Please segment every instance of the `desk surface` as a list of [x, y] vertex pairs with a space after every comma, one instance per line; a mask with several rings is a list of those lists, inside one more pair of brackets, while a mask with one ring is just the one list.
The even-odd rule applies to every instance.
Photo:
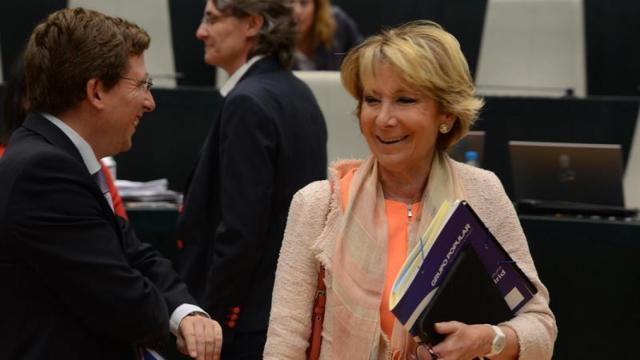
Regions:
[[608, 227], [621, 225], [634, 227], [635, 226], [640, 226], [640, 217], [632, 218], [619, 218], [611, 217], [589, 216], [549, 215], [518, 215], [521, 223], [527, 222], [558, 223], [567, 223], [576, 225], [589, 224], [597, 226]]

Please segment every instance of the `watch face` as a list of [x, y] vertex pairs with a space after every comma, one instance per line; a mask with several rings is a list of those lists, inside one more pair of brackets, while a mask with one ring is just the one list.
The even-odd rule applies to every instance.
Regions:
[[504, 348], [506, 344], [506, 337], [505, 335], [500, 328], [496, 326], [492, 326], [495, 332], [495, 336], [492, 343], [492, 349], [491, 354], [494, 354], [492, 355], [498, 354], [503, 351]]
[[493, 349], [491, 349], [495, 352], [501, 352], [504, 348], [506, 344], [506, 339], [504, 335], [497, 335], [493, 343]]

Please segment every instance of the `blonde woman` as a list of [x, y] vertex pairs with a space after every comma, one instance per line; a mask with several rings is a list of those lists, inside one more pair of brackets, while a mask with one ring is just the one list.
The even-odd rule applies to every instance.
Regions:
[[[371, 151], [371, 157], [362, 161], [339, 161], [330, 168], [330, 180], [312, 183], [298, 192], [293, 200], [277, 269], [265, 359], [304, 359], [311, 328], [311, 315], [318, 270], [322, 265], [326, 270], [327, 301], [323, 326], [320, 359], [471, 359], [484, 356], [493, 359], [551, 359], [557, 331], [555, 319], [548, 305], [548, 291], [539, 279], [517, 216], [498, 178], [491, 172], [452, 161], [444, 151], [467, 133], [483, 103], [475, 95], [467, 64], [456, 39], [435, 23], [418, 20], [369, 38], [347, 55], [341, 69], [343, 83], [350, 94], [356, 98], [360, 129]], [[428, 353], [422, 350], [388, 310], [388, 298], [391, 285], [407, 254], [428, 225], [443, 200], [466, 199], [539, 291], [511, 320], [500, 324], [465, 324], [454, 320], [435, 324], [435, 330], [447, 337]], [[497, 337], [505, 341], [503, 347], [494, 347]]]

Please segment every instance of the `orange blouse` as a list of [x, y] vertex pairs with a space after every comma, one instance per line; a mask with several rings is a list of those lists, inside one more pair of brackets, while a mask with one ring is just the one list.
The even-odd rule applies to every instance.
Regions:
[[408, 253], [408, 236], [409, 226], [413, 220], [413, 216], [418, 212], [421, 203], [415, 203], [410, 206], [402, 202], [393, 200], [385, 199], [385, 207], [387, 219], [388, 231], [387, 260], [385, 281], [380, 310], [381, 314], [381, 328], [390, 339], [392, 334], [395, 318], [389, 309], [389, 300], [392, 287], [398, 273], [405, 261]]

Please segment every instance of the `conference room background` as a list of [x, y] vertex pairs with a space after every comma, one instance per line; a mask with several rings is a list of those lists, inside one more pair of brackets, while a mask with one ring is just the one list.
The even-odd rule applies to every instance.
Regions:
[[[583, 78], [568, 85], [546, 88], [552, 95], [522, 95], [545, 87], [545, 74], [535, 74], [528, 89], [520, 83], [497, 94], [478, 86], [487, 101], [475, 129], [487, 131], [485, 150], [486, 166], [500, 177], [508, 194], [512, 194], [507, 142], [511, 140], [617, 143], [622, 145], [626, 174], [627, 205], [640, 207], [640, 145], [637, 122], [640, 103], [640, 47], [636, 46], [640, 35], [640, 0], [428, 0], [331, 0], [354, 17], [364, 35], [370, 35], [383, 28], [416, 19], [430, 19], [440, 23], [458, 38], [475, 79], [490, 65], [481, 58], [495, 54], [490, 37], [507, 28], [491, 23], [497, 14], [515, 18], [500, 19], [512, 25], [523, 12], [497, 12], [498, 6], [528, 6], [537, 11], [539, 6], [561, 6], [571, 20], [564, 27], [559, 18], [532, 13], [538, 23], [529, 23], [533, 29], [553, 28], [568, 46], [563, 48], [543, 31], [527, 34], [523, 42], [554, 42], [551, 51], [564, 52], [571, 50], [564, 68], [583, 67], [584, 72], [568, 79]], [[133, 150], [116, 157], [119, 178], [143, 181], [165, 177], [173, 190], [183, 189], [219, 104], [220, 96], [215, 87], [215, 69], [202, 63], [203, 47], [194, 34], [202, 16], [204, 0], [6, 0], [0, 2], [0, 83], [7, 77], [14, 59], [20, 52], [34, 26], [50, 12], [69, 6], [84, 6], [127, 18], [140, 24], [152, 33], [152, 44], [145, 59], [156, 86], [153, 91], [157, 106], [156, 111], [145, 115], [135, 136]], [[542, 280], [551, 292], [551, 307], [557, 316], [559, 332], [553, 359], [605, 358], [636, 359], [636, 336], [640, 331], [640, 312], [634, 310], [640, 302], [640, 267], [634, 266], [640, 250], [640, 220], [630, 220], [521, 215], [521, 220]], [[150, 212], [131, 210], [130, 216], [140, 236], [155, 245], [169, 257], [173, 256], [175, 211], [166, 210]], [[554, 56], [534, 49], [532, 55], [512, 54], [501, 70], [505, 73], [525, 67], [535, 67]], [[346, 125], [357, 129], [355, 119]], [[0, 84], [0, 96], [4, 95], [5, 85]], [[529, 57], [530, 63], [522, 64], [523, 57]]]
[[[618, 0], [614, 2], [603, 0], [582, 0], [584, 24], [587, 95], [640, 96], [640, 49], [637, 45], [637, 40], [640, 36], [640, 2], [633, 0]], [[333, 3], [342, 7], [355, 19], [364, 35], [369, 35], [386, 26], [391, 26], [415, 19], [430, 19], [440, 23], [457, 37], [468, 60], [472, 74], [476, 71], [487, 7], [487, 0], [401, 0], [395, 1], [373, 0], [334, 0]], [[213, 71], [202, 63], [202, 47], [193, 34], [202, 16], [202, 0], [138, 0], [127, 6], [147, 7], [145, 18], [153, 20], [169, 18], [170, 40], [179, 85], [193, 85], [212, 86]], [[14, 58], [21, 50], [33, 27], [50, 12], [70, 5], [100, 6], [117, 10], [119, 1], [71, 0], [22, 0], [0, 2], [0, 39], [3, 72], [6, 77]], [[143, 15], [132, 13], [131, 20], [137, 20]], [[515, 0], [523, 4], [537, 1]], [[160, 40], [154, 37], [152, 48]], [[555, 0], [561, 2], [568, 0]]]

